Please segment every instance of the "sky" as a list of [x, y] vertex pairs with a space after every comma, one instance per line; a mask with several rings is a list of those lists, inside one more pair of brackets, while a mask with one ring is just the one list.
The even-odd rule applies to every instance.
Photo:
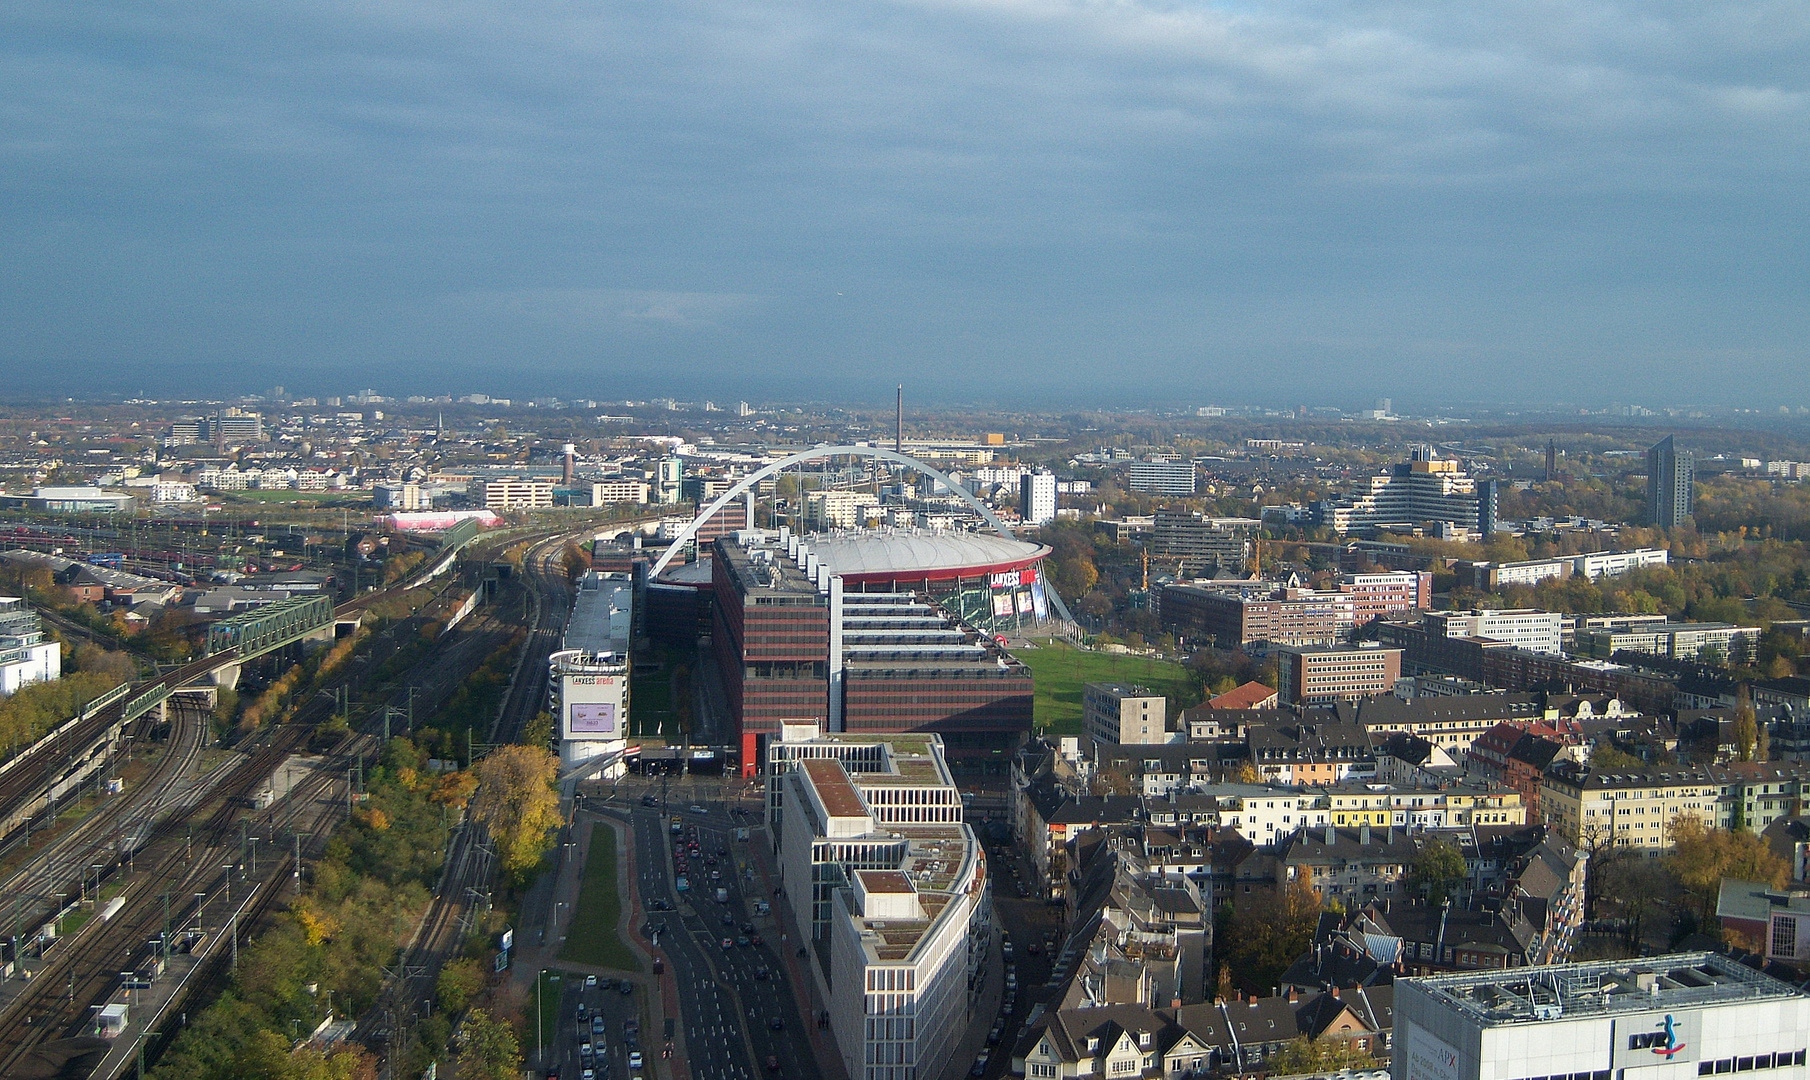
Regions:
[[1475, 401], [1810, 404], [1810, 4], [1732, 0], [1426, 0], [1420, 3], [1091, 0], [558, 0], [116, 4], [15, 0], [0, 9], [0, 369], [0, 394], [320, 394], [354, 392], [881, 401], [902, 381], [913, 401], [1086, 405]]

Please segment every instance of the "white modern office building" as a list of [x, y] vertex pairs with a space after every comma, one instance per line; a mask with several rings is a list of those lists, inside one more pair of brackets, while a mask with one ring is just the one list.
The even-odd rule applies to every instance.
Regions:
[[617, 779], [623, 772], [627, 736], [633, 591], [631, 576], [590, 571], [578, 580], [570, 617], [559, 649], [549, 656], [549, 675], [562, 771], [606, 755], [611, 759], [594, 774], [606, 779]]
[[768, 748], [769, 819], [777, 850], [781, 881], [792, 907], [793, 933], [811, 949], [810, 970], [827, 1005], [833, 1036], [850, 1080], [933, 1080], [942, 1074], [964, 1032], [981, 987], [991, 935], [984, 850], [961, 817], [961, 801], [936, 734], [825, 735], [812, 723], [788, 723]]
[[1515, 647], [1538, 653], [1558, 655], [1562, 653], [1564, 617], [1559, 613], [1533, 609], [1503, 609], [1429, 612], [1423, 616], [1423, 624], [1432, 635], [1453, 638], [1484, 638], [1505, 642]]
[[0, 696], [7, 696], [32, 683], [57, 680], [61, 674], [61, 646], [55, 641], [46, 639], [39, 616], [29, 608], [23, 599], [14, 597], [0, 597]]
[[1689, 953], [1636, 959], [1470, 972], [1395, 981], [1393, 1080], [1681, 1080], [1754, 1072], [1753, 1080], [1804, 1080], [1810, 1033], [1810, 995], [1716, 953]]

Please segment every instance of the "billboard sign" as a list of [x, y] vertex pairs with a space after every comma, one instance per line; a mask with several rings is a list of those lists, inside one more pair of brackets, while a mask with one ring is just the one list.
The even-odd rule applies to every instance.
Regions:
[[1013, 588], [1020, 584], [1020, 574], [1016, 571], [993, 573], [989, 580], [991, 588]]
[[997, 593], [992, 598], [992, 612], [995, 617], [1010, 617], [1013, 613], [1013, 601], [1010, 593]]
[[615, 703], [605, 702], [579, 702], [570, 705], [568, 715], [568, 731], [574, 735], [615, 735], [617, 731], [617, 707]]
[[1459, 1054], [1455, 1049], [1415, 1024], [1408, 1028], [1405, 1052], [1407, 1061], [1406, 1080], [1459, 1080], [1461, 1072]]

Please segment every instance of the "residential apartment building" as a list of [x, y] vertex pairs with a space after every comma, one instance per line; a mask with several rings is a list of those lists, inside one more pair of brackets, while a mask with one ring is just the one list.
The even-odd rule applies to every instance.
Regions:
[[1250, 560], [1254, 538], [1259, 534], [1262, 524], [1260, 520], [1247, 518], [1217, 518], [1183, 510], [1159, 509], [1153, 514], [1153, 534], [1150, 547], [1152, 557], [1179, 560], [1185, 571], [1202, 572], [1210, 566], [1221, 574], [1240, 574]]
[[1196, 491], [1197, 472], [1192, 462], [1142, 461], [1130, 463], [1127, 484], [1130, 490], [1162, 495], [1192, 497]]
[[832, 490], [809, 492], [806, 496], [806, 518], [809, 526], [818, 529], [852, 529], [865, 525], [872, 508], [879, 507], [879, 497], [871, 492]]
[[1677, 448], [1673, 436], [1668, 436], [1647, 450], [1647, 521], [1658, 528], [1676, 528], [1692, 516], [1694, 499], [1694, 459], [1691, 451]]
[[1403, 732], [1424, 738], [1457, 757], [1467, 753], [1474, 741], [1500, 721], [1539, 720], [1544, 708], [1538, 695], [1489, 693], [1482, 694], [1418, 698], [1408, 701], [1386, 695], [1339, 706], [1341, 717], [1353, 720], [1364, 728], [1374, 745], [1392, 733]]
[[1083, 687], [1083, 732], [1096, 744], [1149, 744], [1181, 741], [1183, 733], [1169, 731], [1166, 718], [1167, 698], [1142, 687], [1117, 684], [1089, 683]]
[[1047, 471], [1038, 471], [1025, 474], [1020, 478], [1019, 507], [1021, 518], [1028, 525], [1041, 526], [1055, 519], [1057, 508], [1057, 482], [1055, 476]]
[[1370, 742], [1361, 726], [1339, 722], [1333, 714], [1321, 713], [1322, 720], [1314, 722], [1304, 719], [1295, 723], [1251, 725], [1247, 740], [1250, 761], [1264, 782], [1298, 786], [1324, 786], [1352, 779], [1375, 779], [1378, 766]]
[[1398, 649], [1297, 646], [1278, 649], [1279, 670], [1278, 695], [1283, 705], [1328, 705], [1337, 701], [1390, 693], [1401, 675], [1401, 653]]

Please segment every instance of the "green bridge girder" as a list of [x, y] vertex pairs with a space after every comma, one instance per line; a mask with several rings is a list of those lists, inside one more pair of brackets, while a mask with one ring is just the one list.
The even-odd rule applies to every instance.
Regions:
[[229, 617], [209, 627], [206, 655], [213, 656], [236, 647], [238, 660], [247, 660], [275, 649], [332, 624], [334, 616], [332, 600], [324, 594], [293, 598]]

